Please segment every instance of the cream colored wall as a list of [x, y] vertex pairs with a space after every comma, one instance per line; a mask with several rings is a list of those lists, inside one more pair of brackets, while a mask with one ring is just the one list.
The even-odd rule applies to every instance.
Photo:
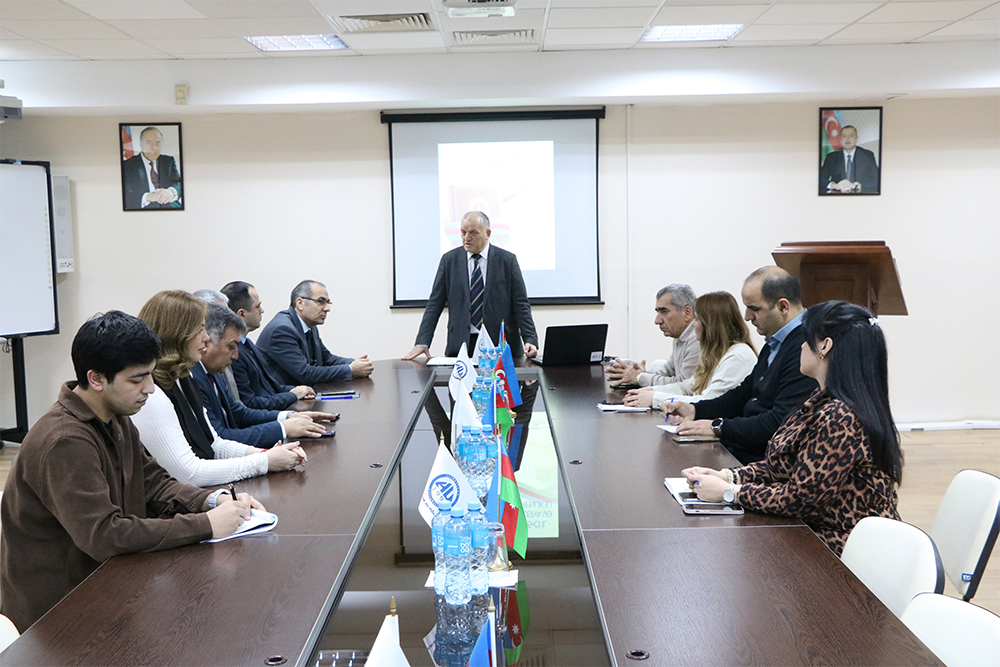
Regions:
[[[885, 239], [896, 255], [911, 316], [882, 319], [891, 345], [893, 400], [900, 421], [1000, 417], [997, 401], [1000, 369], [992, 348], [992, 333], [998, 329], [998, 296], [996, 187], [1000, 181], [1000, 105], [997, 98], [885, 102], [883, 196], [838, 199], [816, 197], [817, 104], [611, 107], [601, 126], [600, 245], [603, 306], [535, 308], [536, 325], [603, 321], [612, 324], [608, 350], [638, 358], [661, 357], [669, 347], [651, 323], [654, 290], [671, 281], [690, 282], [698, 292], [724, 288], [736, 294], [749, 270], [770, 262], [769, 250], [784, 240]], [[306, 276], [327, 283], [336, 305], [321, 334], [334, 353], [389, 358], [409, 350], [422, 311], [388, 309], [392, 296], [391, 218], [387, 134], [375, 111], [314, 114], [207, 114], [182, 117], [186, 212], [122, 213], [117, 138], [117, 122], [170, 121], [169, 117], [36, 117], [0, 126], [0, 157], [50, 160], [53, 172], [72, 179], [77, 271], [58, 278], [62, 334], [26, 340], [30, 422], [36, 420], [51, 403], [61, 382], [71, 376], [69, 349], [74, 331], [91, 314], [114, 307], [134, 313], [158, 289], [216, 287], [236, 278], [256, 283], [269, 314], [285, 307], [291, 286]], [[0, 355], [0, 416], [5, 427], [14, 423], [9, 355]], [[444, 317], [435, 340], [438, 353], [444, 338]]]

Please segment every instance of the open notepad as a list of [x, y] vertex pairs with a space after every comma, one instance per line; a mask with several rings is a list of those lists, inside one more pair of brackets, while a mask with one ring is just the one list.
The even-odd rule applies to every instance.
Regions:
[[233, 534], [223, 537], [206, 540], [204, 541], [210, 543], [219, 542], [239, 537], [267, 532], [272, 530], [278, 521], [277, 515], [272, 513], [251, 509], [251, 517], [240, 526]]
[[699, 499], [689, 486], [686, 478], [664, 478], [664, 485], [679, 504], [685, 514], [708, 514], [731, 515], [744, 515], [744, 509], [738, 505], [721, 502], [716, 503], [703, 501]]

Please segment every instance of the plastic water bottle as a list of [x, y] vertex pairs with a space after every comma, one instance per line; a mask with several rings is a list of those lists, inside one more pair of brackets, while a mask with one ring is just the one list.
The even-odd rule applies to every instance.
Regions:
[[432, 545], [435, 561], [434, 584], [435, 592], [440, 595], [444, 595], [446, 578], [445, 561], [445, 541], [444, 528], [450, 519], [451, 502], [442, 500], [439, 504], [439, 512], [432, 518]]
[[469, 443], [471, 438], [471, 426], [465, 425], [462, 428], [462, 432], [458, 435], [454, 451], [456, 462], [461, 470], [468, 478], [467, 460]]
[[481, 595], [487, 593], [489, 589], [489, 575], [487, 567], [489, 540], [489, 529], [488, 522], [483, 512], [479, 501], [469, 501], [468, 506], [468, 521], [471, 531], [471, 550], [470, 577], [471, 591], [473, 595]]
[[478, 348], [479, 352], [477, 364], [477, 374], [483, 377], [487, 376], [489, 372], [492, 372], [493, 368], [489, 363], [489, 352], [491, 348], [486, 344], [486, 340], [484, 336], [480, 336], [478, 342]]
[[470, 567], [471, 543], [471, 531], [468, 523], [464, 517], [466, 511], [460, 507], [451, 507], [451, 518], [445, 526], [445, 561], [446, 565], [445, 582], [445, 599], [448, 605], [463, 605], [469, 602], [471, 598]]
[[483, 447], [485, 458], [482, 466], [482, 476], [484, 489], [479, 498], [483, 498], [489, 491], [489, 489], [492, 484], [496, 469], [498, 454], [498, 438], [501, 436], [490, 433], [483, 433]]
[[473, 428], [468, 447], [467, 454], [469, 461], [469, 466], [470, 472], [468, 475], [470, 485], [478, 497], [483, 496], [482, 489], [484, 482], [484, 476], [486, 453], [486, 446], [482, 429], [477, 428]]
[[482, 376], [477, 376], [472, 393], [472, 397], [473, 403], [477, 412], [477, 416], [481, 419], [485, 413], [489, 397], [485, 381]]

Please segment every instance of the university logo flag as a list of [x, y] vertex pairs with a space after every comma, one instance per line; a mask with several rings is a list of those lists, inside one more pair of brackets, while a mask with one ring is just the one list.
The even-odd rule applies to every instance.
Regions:
[[484, 625], [474, 646], [466, 667], [496, 667], [495, 656], [496, 656], [494, 614], [487, 614], [488, 620]]
[[472, 359], [473, 363], [478, 366], [479, 362], [479, 350], [482, 346], [483, 341], [485, 341], [488, 347], [493, 348], [495, 346], [488, 332], [484, 323], [480, 328], [477, 341], [476, 348], [473, 352]]
[[469, 426], [475, 428], [482, 427], [483, 425], [478, 416], [476, 409], [468, 392], [464, 390], [464, 385], [459, 384], [457, 388], [457, 392], [453, 392], [454, 404], [452, 408], [452, 417], [451, 421], [452, 431], [451, 443], [457, 443], [457, 437], [463, 426]]
[[366, 664], [372, 667], [410, 667], [408, 662], [399, 644], [399, 636], [398, 617], [394, 613], [386, 616], [367, 659]]
[[521, 405], [523, 401], [520, 393], [518, 379], [515, 368], [514, 361], [508, 345], [502, 352], [496, 366], [495, 371], [498, 380], [502, 380], [502, 385], [510, 398], [512, 403], [511, 407], [515, 407]]
[[[504, 526], [507, 545], [524, 558], [526, 553], [527, 535], [527, 525], [520, 494], [508, 454], [502, 440], [499, 444], [500, 466], [500, 473], [498, 497], [504, 504], [500, 521]], [[495, 502], [489, 503], [495, 507]]]
[[502, 589], [503, 602], [507, 605], [507, 629], [503, 642], [506, 667], [517, 667], [520, 662], [523, 638], [528, 633], [530, 616], [526, 586], [526, 581], [518, 581], [516, 592], [508, 589]]
[[439, 511], [439, 503], [446, 500], [455, 506], [478, 498], [464, 474], [459, 468], [453, 457], [443, 443], [439, 443], [438, 452], [419, 501], [418, 510], [429, 527], [434, 517]]
[[449, 388], [452, 396], [455, 397], [459, 385], [464, 386], [467, 395], [474, 388], [476, 373], [473, 371], [472, 362], [467, 353], [466, 343], [463, 342], [458, 355], [449, 380]]

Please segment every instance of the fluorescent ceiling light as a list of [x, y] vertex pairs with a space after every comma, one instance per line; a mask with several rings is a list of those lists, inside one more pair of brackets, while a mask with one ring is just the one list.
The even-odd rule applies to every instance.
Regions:
[[320, 35], [293, 35], [245, 37], [246, 40], [262, 51], [276, 51], [280, 52], [297, 51], [328, 50], [345, 49], [349, 48], [338, 36], [330, 34]]
[[743, 28], [745, 24], [712, 24], [704, 25], [651, 26], [641, 41], [648, 42], [700, 41], [726, 41], [736, 34]]
[[480, 18], [511, 17], [516, 15], [515, 6], [485, 6], [483, 7], [448, 7], [447, 12], [448, 16], [452, 18]]

